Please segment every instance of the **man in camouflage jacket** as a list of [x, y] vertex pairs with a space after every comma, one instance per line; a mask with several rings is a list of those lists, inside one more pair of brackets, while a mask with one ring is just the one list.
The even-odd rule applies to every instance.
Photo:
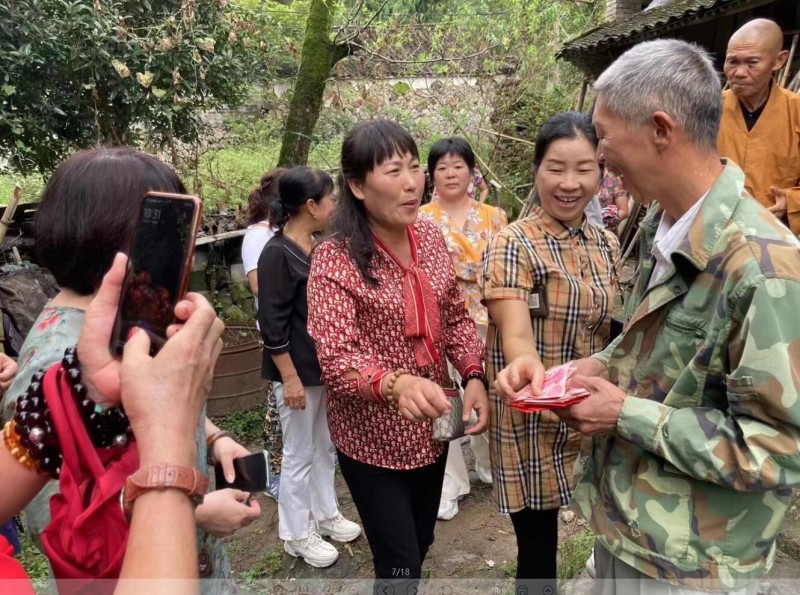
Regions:
[[603, 592], [665, 592], [662, 581], [681, 586], [681, 592], [750, 590], [772, 564], [776, 536], [794, 485], [800, 485], [800, 315], [800, 246], [794, 236], [744, 191], [744, 175], [735, 165], [721, 163], [714, 146], [720, 111], [718, 79], [708, 55], [697, 47], [671, 39], [640, 44], [624, 55], [597, 80], [595, 120], [602, 154], [609, 166], [620, 173], [634, 196], [656, 200], [642, 225], [641, 265], [623, 333], [602, 353], [576, 363], [581, 374], [572, 384], [590, 390], [587, 400], [557, 412], [573, 428], [594, 436], [572, 504], [597, 534], [597, 578], [604, 579]]

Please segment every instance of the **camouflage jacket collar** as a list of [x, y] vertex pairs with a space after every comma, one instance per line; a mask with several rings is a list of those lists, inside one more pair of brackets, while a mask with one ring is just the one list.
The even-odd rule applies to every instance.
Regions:
[[725, 168], [713, 185], [705, 199], [699, 214], [690, 228], [687, 238], [674, 253], [681, 256], [690, 264], [700, 272], [706, 268], [712, 249], [716, 244], [723, 230], [728, 224], [744, 192], [745, 177], [743, 172], [738, 166], [724, 159]]
[[672, 266], [655, 286], [648, 288], [650, 276], [653, 270], [653, 258], [650, 252], [652, 241], [663, 214], [663, 209], [657, 205], [649, 210], [641, 225], [644, 236], [647, 254], [643, 254], [639, 273], [640, 277], [634, 289], [635, 303], [639, 305], [631, 314], [629, 326], [683, 295], [687, 292], [697, 274], [705, 270], [715, 245], [732, 216], [744, 191], [744, 173], [735, 165], [727, 161], [725, 168], [706, 195], [699, 213], [690, 227], [687, 237], [672, 254]]
[[[716, 244], [723, 230], [729, 223], [744, 190], [744, 174], [740, 168], [731, 162], [724, 160], [725, 168], [712, 186], [705, 198], [698, 214], [690, 227], [686, 238], [673, 253], [673, 262], [679, 270], [678, 257], [699, 272], [706, 268], [713, 248]], [[659, 208], [659, 215], [655, 223], [656, 227], [663, 211]]]

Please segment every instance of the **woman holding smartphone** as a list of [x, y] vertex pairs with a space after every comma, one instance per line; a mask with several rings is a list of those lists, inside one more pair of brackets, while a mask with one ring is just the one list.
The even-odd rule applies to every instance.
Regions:
[[[144, 195], [150, 191], [185, 194], [187, 190], [175, 173], [155, 157], [125, 147], [82, 150], [64, 161], [53, 174], [44, 189], [36, 215], [34, 237], [39, 262], [55, 276], [60, 292], [48, 303], [34, 323], [20, 351], [18, 372], [2, 401], [6, 420], [14, 415], [14, 404], [27, 389], [35, 372], [62, 360], [65, 348], [75, 345], [85, 319], [85, 312], [96, 293], [117, 252], [124, 249], [134, 237]], [[224, 489], [209, 493], [195, 512], [198, 546], [198, 565], [202, 570], [202, 578], [215, 579], [202, 581], [203, 595], [214, 595], [231, 591], [230, 568], [222, 539], [260, 517], [260, 507], [244, 504], [250, 494], [236, 490]], [[207, 452], [211, 461], [221, 463], [233, 481], [233, 458], [249, 455], [248, 451], [203, 415], [195, 434], [198, 470], [207, 470]], [[29, 534], [39, 548], [41, 531], [50, 523], [50, 498], [58, 492], [58, 482], [50, 481], [25, 509]]]
[[314, 244], [314, 234], [325, 229], [333, 211], [333, 181], [325, 171], [299, 166], [286, 171], [279, 180], [277, 199], [271, 203], [269, 220], [277, 230], [275, 236], [268, 241], [259, 259], [257, 276], [260, 296], [258, 318], [264, 342], [263, 376], [272, 382], [283, 430], [283, 458], [279, 499], [279, 537], [284, 540], [284, 551], [315, 567], [328, 567], [338, 559], [338, 550], [320, 538], [325, 534], [338, 542], [350, 542], [361, 534], [360, 526], [344, 518], [339, 512], [334, 487], [334, 449], [328, 429], [324, 387], [320, 379], [321, 373], [314, 343], [306, 330], [308, 310], [306, 289], [310, 266], [309, 257]]

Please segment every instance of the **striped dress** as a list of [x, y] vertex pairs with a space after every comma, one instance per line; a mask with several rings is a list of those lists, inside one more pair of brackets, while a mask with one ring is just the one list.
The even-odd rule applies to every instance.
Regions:
[[[585, 221], [573, 230], [549, 215], [540, 207], [535, 207], [529, 217], [510, 225], [493, 237], [485, 253], [480, 283], [484, 300], [514, 299], [533, 304], [543, 285], [547, 303], [547, 316], [530, 316], [537, 351], [546, 369], [602, 350], [608, 342], [611, 314], [616, 296], [616, 275], [614, 263], [618, 260], [619, 250], [617, 239], [610, 233]], [[555, 414], [547, 411], [527, 415], [509, 407], [492, 394], [489, 436], [495, 498], [500, 512], [511, 513], [527, 508], [542, 510], [557, 508], [568, 503], [573, 485], [572, 470], [579, 451], [582, 435], [570, 430]], [[502, 337], [490, 320], [487, 342], [487, 370], [490, 380], [507, 365], [502, 348]]]

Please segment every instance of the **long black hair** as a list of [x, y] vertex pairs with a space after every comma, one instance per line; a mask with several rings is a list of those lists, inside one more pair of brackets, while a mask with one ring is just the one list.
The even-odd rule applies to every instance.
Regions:
[[308, 200], [312, 199], [318, 203], [326, 196], [333, 192], [333, 182], [329, 174], [321, 170], [304, 166], [296, 166], [284, 172], [278, 180], [278, 196], [269, 204], [269, 224], [281, 231], [288, 220], [299, 213]]
[[403, 156], [410, 153], [417, 160], [419, 156], [416, 142], [404, 128], [395, 122], [383, 118], [358, 122], [348, 133], [343, 141], [341, 155], [341, 166], [338, 180], [339, 198], [330, 227], [330, 235], [338, 241], [345, 243], [350, 255], [356, 263], [361, 274], [367, 283], [377, 285], [377, 279], [370, 273], [370, 265], [375, 249], [364, 203], [352, 193], [349, 182], [363, 182], [371, 171], [377, 166], [396, 155]]
[[563, 139], [569, 140], [581, 137], [586, 138], [596, 149], [598, 145], [598, 138], [590, 116], [586, 113], [573, 111], [563, 111], [557, 113], [543, 123], [539, 131], [535, 144], [533, 164], [534, 171], [538, 170], [551, 144], [556, 141]]

